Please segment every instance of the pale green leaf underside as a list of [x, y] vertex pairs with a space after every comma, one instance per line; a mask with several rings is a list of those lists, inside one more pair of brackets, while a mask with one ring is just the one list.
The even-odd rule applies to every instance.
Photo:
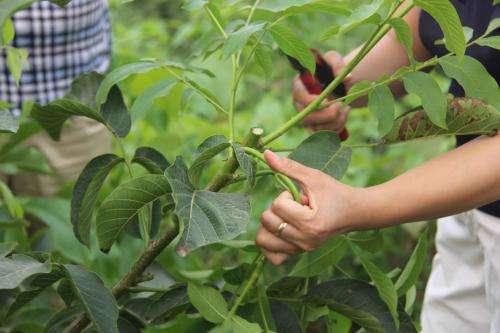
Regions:
[[188, 283], [188, 295], [191, 302], [204, 318], [213, 323], [221, 323], [224, 321], [228, 314], [227, 304], [220, 292], [211, 287], [206, 286], [193, 283]]
[[50, 265], [48, 262], [42, 263], [28, 256], [20, 254], [15, 254], [10, 257], [6, 257], [0, 258], [0, 289], [12, 289], [18, 286], [27, 278], [35, 274], [42, 273], [46, 273], [50, 272]]

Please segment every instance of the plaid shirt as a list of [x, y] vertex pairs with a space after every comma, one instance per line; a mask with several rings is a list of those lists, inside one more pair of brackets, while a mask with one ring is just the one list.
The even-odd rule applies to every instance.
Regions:
[[23, 71], [19, 86], [16, 85], [6, 66], [6, 57], [4, 52], [0, 52], [0, 100], [8, 102], [12, 105], [14, 114], [18, 113], [24, 101], [35, 101], [41, 103], [45, 103], [63, 96], [67, 91], [73, 79], [84, 72], [95, 71], [105, 72], [109, 64], [110, 52], [110, 25], [106, 0], [73, 0], [67, 7], [61, 8], [46, 1], [42, 1], [35, 3], [30, 7], [14, 14], [13, 21], [16, 35], [12, 45], [17, 48], [27, 49], [29, 53], [29, 68]]

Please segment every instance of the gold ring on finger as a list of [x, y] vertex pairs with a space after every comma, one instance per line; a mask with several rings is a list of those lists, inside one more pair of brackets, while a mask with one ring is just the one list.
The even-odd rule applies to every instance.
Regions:
[[281, 236], [285, 228], [287, 227], [288, 223], [284, 222], [280, 224], [276, 232], [276, 234], [278, 237]]

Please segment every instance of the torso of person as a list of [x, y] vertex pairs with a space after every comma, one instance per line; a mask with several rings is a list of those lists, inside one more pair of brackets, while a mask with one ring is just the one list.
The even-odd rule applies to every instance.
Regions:
[[107, 4], [106, 0], [73, 0], [64, 8], [59, 7], [47, 1], [36, 2], [28, 8], [15, 13], [12, 18], [15, 31], [15, 37], [12, 43], [13, 47], [26, 49], [29, 54], [28, 61], [30, 66], [23, 71], [19, 85], [16, 85], [6, 65], [6, 54], [0, 51], [0, 100], [6, 101], [12, 105], [12, 112], [18, 113], [24, 101], [35, 101], [43, 104], [55, 99], [60, 98], [67, 92], [73, 79], [83, 73], [94, 71], [104, 72], [109, 65], [110, 53], [110, 27]]
[[[500, 17], [500, 5], [494, 6], [491, 0], [451, 0], [456, 8], [462, 22], [462, 25], [473, 29], [473, 38], [477, 38], [484, 34], [488, 26], [493, 19]], [[435, 41], [443, 38], [443, 33], [434, 19], [427, 13], [422, 11], [419, 27], [422, 41], [424, 45], [431, 55], [440, 56], [449, 53], [443, 45], [436, 45]], [[466, 54], [476, 59], [482, 63], [488, 71], [498, 82], [500, 77], [500, 51], [488, 47], [484, 47], [477, 45], [473, 45], [467, 49]], [[480, 210], [496, 217], [500, 217], [500, 201], [498, 201], [480, 208]], [[463, 88], [455, 81], [453, 81], [450, 88], [450, 93], [456, 96], [464, 96]], [[457, 136], [457, 144], [462, 145], [473, 139], [473, 136]], [[498, 29], [491, 34], [499, 36], [500, 32]]]

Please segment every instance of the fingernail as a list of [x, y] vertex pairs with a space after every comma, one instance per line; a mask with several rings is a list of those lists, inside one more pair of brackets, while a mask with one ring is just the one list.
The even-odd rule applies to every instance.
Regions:
[[264, 153], [270, 157], [279, 161], [281, 160], [281, 157], [272, 151], [268, 149], [266, 149]]

